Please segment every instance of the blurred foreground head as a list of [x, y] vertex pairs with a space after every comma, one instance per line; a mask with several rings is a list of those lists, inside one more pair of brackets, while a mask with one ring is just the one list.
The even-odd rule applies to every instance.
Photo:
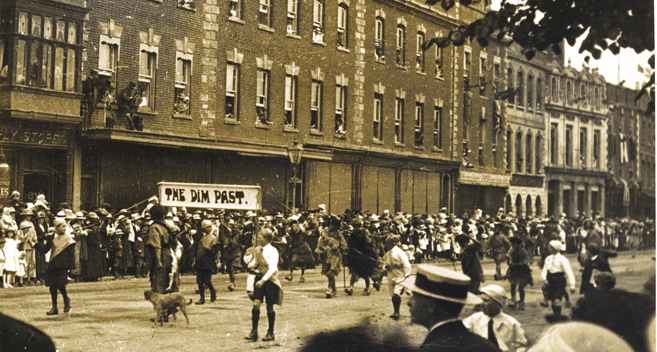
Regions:
[[527, 351], [530, 352], [631, 352], [635, 351], [619, 336], [610, 330], [590, 323], [580, 322], [567, 322], [569, 323], [557, 324], [547, 329], [537, 343]]

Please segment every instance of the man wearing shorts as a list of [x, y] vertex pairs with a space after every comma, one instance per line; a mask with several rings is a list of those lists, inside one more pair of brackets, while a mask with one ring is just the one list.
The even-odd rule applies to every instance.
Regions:
[[258, 323], [260, 315], [260, 307], [263, 301], [266, 302], [269, 327], [266, 336], [261, 340], [266, 341], [272, 341], [275, 339], [274, 334], [275, 313], [274, 308], [274, 304], [282, 305], [283, 291], [277, 275], [279, 255], [277, 249], [271, 245], [273, 238], [272, 230], [266, 229], [259, 229], [257, 243], [259, 246], [255, 247], [253, 257], [254, 262], [255, 283], [253, 293], [250, 297], [253, 301], [252, 316], [252, 329], [249, 335], [245, 339], [252, 341], [257, 341], [258, 337], [257, 332]]
[[394, 313], [389, 317], [395, 320], [400, 318], [401, 295], [402, 295], [404, 286], [401, 285], [411, 273], [411, 266], [407, 256], [399, 246], [400, 242], [400, 236], [394, 235], [390, 235], [386, 240], [386, 249], [389, 249], [383, 259], [384, 265], [384, 269], [387, 275], [389, 288], [389, 292], [392, 298]]

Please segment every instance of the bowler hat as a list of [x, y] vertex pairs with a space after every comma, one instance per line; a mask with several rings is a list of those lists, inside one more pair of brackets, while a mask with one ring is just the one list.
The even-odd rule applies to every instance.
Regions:
[[432, 265], [420, 264], [415, 279], [403, 285], [411, 291], [426, 296], [442, 300], [465, 304], [477, 304], [482, 303], [482, 300], [468, 291], [470, 281], [469, 277], [461, 273]]

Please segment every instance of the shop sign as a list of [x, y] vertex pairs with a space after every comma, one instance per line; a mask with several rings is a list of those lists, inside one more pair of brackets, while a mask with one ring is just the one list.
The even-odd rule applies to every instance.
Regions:
[[231, 185], [182, 183], [159, 182], [158, 185], [158, 191], [161, 205], [168, 206], [196, 208], [230, 209], [243, 210], [260, 210], [260, 186]]
[[510, 185], [510, 181], [511, 177], [507, 175], [494, 174], [466, 171], [461, 170], [459, 178], [459, 183], [464, 184], [479, 185], [501, 187], [507, 187]]
[[64, 147], [69, 145], [72, 135], [71, 131], [51, 131], [39, 130], [17, 127], [5, 127], [0, 129], [0, 141], [3, 142], [18, 143], [22, 144], [55, 146]]

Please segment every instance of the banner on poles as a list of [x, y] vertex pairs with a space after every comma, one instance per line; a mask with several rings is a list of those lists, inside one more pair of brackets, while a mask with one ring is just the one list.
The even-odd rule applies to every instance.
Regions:
[[209, 184], [184, 183], [158, 182], [158, 191], [160, 202], [163, 206], [198, 208], [229, 209], [242, 210], [259, 210], [261, 198], [259, 186], [231, 185]]

